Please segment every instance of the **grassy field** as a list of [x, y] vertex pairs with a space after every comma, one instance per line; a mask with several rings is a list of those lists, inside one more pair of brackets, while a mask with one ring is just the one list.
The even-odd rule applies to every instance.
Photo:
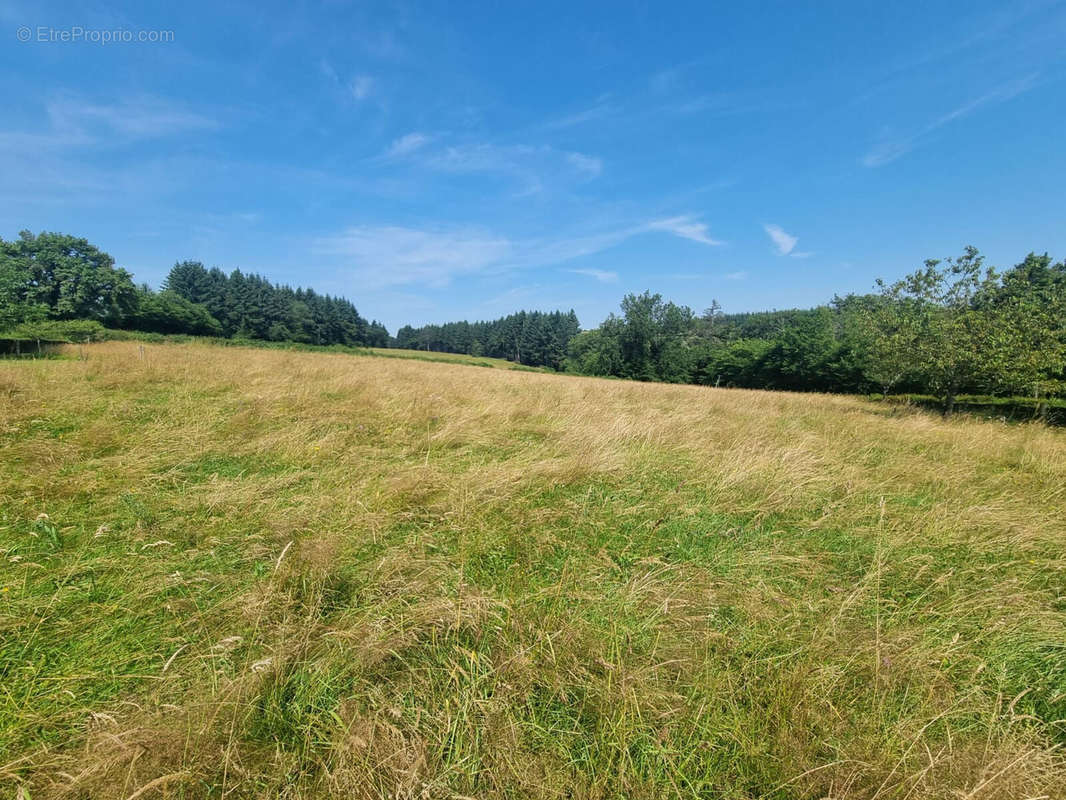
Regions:
[[501, 369], [542, 372], [546, 369], [525, 366], [505, 359], [430, 351], [412, 350], [392, 348], [365, 348], [366, 352], [375, 356], [390, 358], [404, 358], [432, 362], [462, 364], [472, 366], [489, 367]]
[[68, 349], [68, 359], [0, 363], [0, 795], [28, 798], [525, 798], [1064, 798], [1066, 792], [1066, 432], [1041, 426], [953, 420], [853, 398], [627, 383], [401, 359], [216, 347], [112, 342]]
[[[341, 345], [321, 346], [284, 341], [227, 339], [219, 337], [191, 336], [180, 334], [173, 335], [110, 329], [105, 333], [107, 340], [120, 341], [134, 341], [151, 344], [183, 344], [280, 350], [292, 352], [312, 352], [410, 359], [430, 362], [460, 364], [490, 368], [540, 372], [551, 372], [550, 369], [527, 366], [499, 358], [432, 351], [370, 347], [353, 347]], [[34, 346], [28, 342], [23, 351], [31, 358], [34, 354]]]

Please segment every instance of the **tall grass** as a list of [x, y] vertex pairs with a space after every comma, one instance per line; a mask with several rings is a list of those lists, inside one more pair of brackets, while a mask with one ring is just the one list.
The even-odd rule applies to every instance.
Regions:
[[1066, 513], [1066, 435], [1059, 429], [935, 417], [852, 398], [626, 383], [397, 359], [333, 357], [318, 353], [114, 342], [88, 346], [86, 360], [0, 362], [0, 791], [34, 797], [472, 797], [1066, 798]]
[[527, 366], [499, 358], [433, 351], [361, 346], [333, 345], [317, 345], [288, 341], [275, 341], [255, 339], [213, 337], [181, 334], [165, 334], [114, 329], [107, 329], [103, 337], [109, 341], [136, 341], [157, 344], [174, 344], [266, 349], [299, 352], [333, 353], [390, 358], [400, 358], [443, 363], [457, 363], [475, 366], [526, 371], [552, 372], [551, 368]]

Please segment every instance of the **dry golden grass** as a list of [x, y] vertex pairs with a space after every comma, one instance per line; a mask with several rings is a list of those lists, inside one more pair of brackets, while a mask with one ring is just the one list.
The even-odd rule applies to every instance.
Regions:
[[1011, 798], [1066, 798], [1066, 501], [1066, 436], [1062, 431], [891, 411], [853, 398], [628, 383], [396, 359], [213, 347], [109, 343], [86, 347], [87, 358], [0, 364], [0, 791], [34, 797], [440, 797]]

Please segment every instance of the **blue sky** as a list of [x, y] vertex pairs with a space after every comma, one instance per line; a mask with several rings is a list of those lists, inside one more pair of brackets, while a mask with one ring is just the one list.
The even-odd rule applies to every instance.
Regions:
[[[346, 296], [393, 331], [402, 324], [492, 318], [522, 308], [574, 308], [586, 328], [599, 323], [626, 292], [650, 289], [700, 310], [716, 297], [728, 311], [813, 305], [911, 270], [926, 257], [952, 255], [972, 243], [1003, 267], [1033, 250], [1066, 256], [1066, 4], [1061, 2], [575, 3], [130, 3], [126, 5], [0, 2], [0, 236], [11, 238], [22, 228], [77, 233], [100, 245], [140, 279], [157, 286], [176, 259], [194, 259]], [[170, 42], [87, 42], [93, 31], [172, 31]]]

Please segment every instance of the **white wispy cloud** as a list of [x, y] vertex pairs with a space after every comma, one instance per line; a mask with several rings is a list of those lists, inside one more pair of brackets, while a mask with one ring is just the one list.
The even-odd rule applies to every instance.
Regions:
[[532, 263], [557, 263], [604, 251], [614, 247], [633, 237], [653, 233], [664, 233], [708, 245], [719, 245], [723, 243], [708, 236], [707, 226], [692, 215], [683, 215], [678, 217], [619, 227], [605, 231], [578, 236], [564, 237], [548, 242], [538, 242], [532, 250]]
[[1038, 73], [1033, 73], [1020, 79], [1001, 84], [990, 91], [938, 117], [919, 129], [907, 135], [884, 138], [862, 157], [861, 162], [863, 166], [871, 168], [882, 166], [891, 162], [910, 152], [923, 140], [939, 129], [955, 121], [963, 118], [986, 106], [1005, 102], [1031, 89], [1036, 85]]
[[481, 306], [490, 307], [495, 307], [502, 306], [512, 308], [523, 299], [532, 295], [542, 288], [539, 284], [532, 284], [512, 287], [484, 301]]
[[618, 112], [617, 107], [608, 103], [605, 96], [601, 101], [586, 109], [558, 118], [550, 120], [541, 125], [541, 129], [546, 131], [563, 130], [597, 120], [601, 120]]
[[411, 154], [427, 145], [431, 140], [430, 136], [417, 132], [411, 132], [394, 140], [386, 151], [385, 156], [390, 158], [399, 157]]
[[[409, 284], [443, 286], [460, 276], [545, 267], [605, 251], [635, 236], [661, 232], [707, 244], [719, 244], [707, 235], [706, 226], [690, 215], [626, 226], [593, 233], [542, 239], [517, 239], [478, 228], [466, 227], [421, 229], [391, 225], [350, 227], [334, 235], [317, 238], [309, 245], [312, 253], [327, 260], [333, 268], [347, 271], [365, 283], [375, 287]], [[593, 268], [576, 268], [568, 271], [608, 283], [618, 279], [617, 273]]]
[[353, 97], [358, 101], [365, 100], [370, 95], [373, 90], [375, 81], [371, 76], [365, 75], [357, 75], [351, 80], [349, 88]]
[[927, 74], [939, 69], [938, 65], [955, 57], [964, 52], [981, 52], [983, 59], [996, 50], [1012, 52], [1039, 52], [1049, 45], [1054, 46], [1061, 38], [1061, 19], [1054, 8], [1058, 3], [1038, 0], [1001, 5], [986, 12], [960, 17], [961, 29], [949, 36], [937, 37], [933, 45], [919, 50], [902, 49], [897, 58], [889, 60], [884, 79], [873, 85], [860, 99], [868, 99], [888, 87], [897, 85], [920, 70]]
[[658, 70], [649, 76], [648, 83], [650, 90], [657, 94], [664, 94], [673, 92], [678, 89], [682, 82], [688, 69], [692, 66], [692, 62], [687, 62]]
[[71, 138], [81, 136], [88, 141], [106, 134], [112, 134], [131, 139], [151, 138], [219, 128], [217, 120], [155, 96], [142, 95], [125, 99], [117, 103], [95, 103], [79, 97], [65, 96], [54, 99], [47, 104], [47, 112], [55, 132]]
[[708, 226], [690, 215], [683, 215], [675, 217], [653, 221], [646, 225], [646, 229], [650, 231], [662, 231], [670, 233], [676, 236], [708, 245], [715, 246], [723, 244], [723, 242], [710, 237]]
[[540, 266], [561, 263], [605, 251], [620, 244], [627, 239], [640, 232], [640, 228], [630, 227], [580, 235], [563, 236], [552, 239], [540, 239], [524, 242], [522, 252], [522, 259], [517, 266]]
[[763, 228], [772, 241], [775, 247], [780, 255], [791, 255], [798, 241], [798, 237], [790, 235], [779, 226], [775, 224], [764, 224]]
[[462, 175], [482, 174], [507, 176], [520, 184], [519, 194], [526, 195], [537, 193], [543, 189], [546, 166], [538, 156], [538, 148], [524, 145], [501, 146], [490, 143], [464, 143], [433, 150], [421, 156], [420, 163], [424, 167], [441, 172]]
[[[48, 124], [36, 130], [0, 130], [0, 154], [11, 162], [4, 174], [10, 181], [16, 172], [37, 173], [37, 194], [43, 193], [46, 182], [68, 192], [90, 173], [97, 173], [91, 183], [106, 182], [102, 169], [86, 160], [84, 151], [98, 147], [116, 148], [144, 140], [211, 131], [222, 126], [218, 120], [155, 96], [143, 95], [131, 97], [112, 103], [93, 102], [79, 95], [63, 94], [45, 102]], [[72, 160], [68, 163], [59, 162], [64, 158]]]
[[548, 145], [511, 144], [503, 145], [487, 142], [457, 144], [434, 148], [422, 148], [418, 154], [418, 163], [427, 169], [458, 175], [482, 174], [508, 177], [517, 182], [519, 196], [535, 194], [562, 184], [573, 183], [575, 178], [588, 179], [597, 177], [603, 170], [602, 161], [597, 157], [583, 153], [560, 150]]
[[576, 269], [566, 270], [571, 273], [582, 275], [593, 278], [602, 283], [612, 283], [617, 282], [619, 276], [617, 272], [590, 268], [588, 269]]
[[568, 152], [565, 160], [579, 171], [586, 173], [592, 176], [597, 176], [602, 172], [603, 166], [602, 160], [596, 157], [589, 156], [578, 152]]
[[311, 245], [314, 255], [336, 257], [362, 279], [376, 286], [408, 284], [443, 286], [456, 276], [481, 272], [492, 266], [501, 264], [512, 251], [510, 240], [476, 229], [438, 230], [422, 230], [397, 226], [355, 226], [335, 236], [319, 238]]
[[698, 114], [713, 117], [721, 118], [741, 115], [771, 112], [802, 107], [803, 101], [799, 97], [778, 91], [762, 91], [705, 93], [692, 96], [684, 96], [661, 107], [662, 112], [690, 115]]
[[748, 275], [747, 271], [740, 270], [742, 271], [737, 271], [723, 274], [722, 277], [727, 280], [733, 281], [737, 281], [746, 279]]

